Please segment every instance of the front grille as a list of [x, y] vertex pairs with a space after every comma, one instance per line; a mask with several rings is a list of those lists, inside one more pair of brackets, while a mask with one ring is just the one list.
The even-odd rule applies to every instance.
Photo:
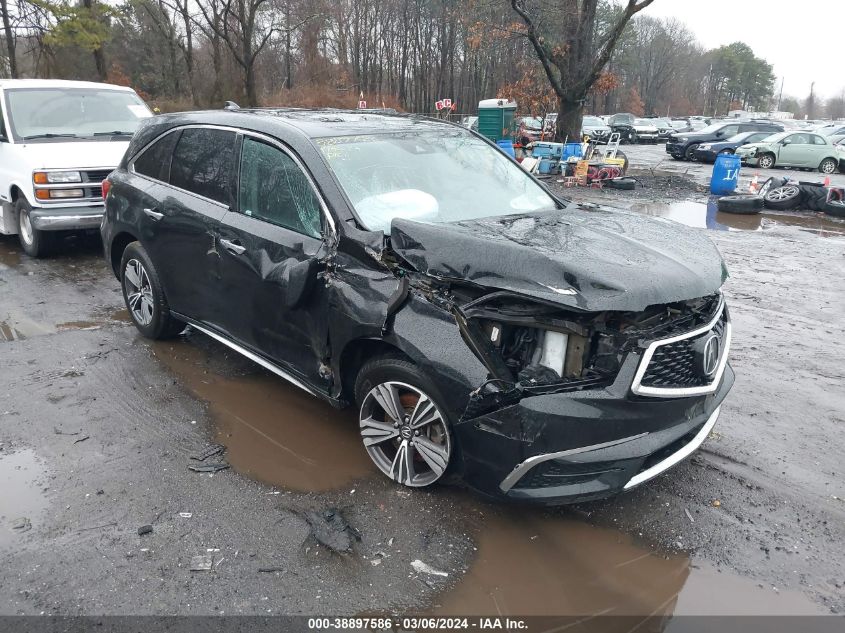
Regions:
[[555, 460], [547, 460], [537, 465], [526, 473], [514, 487], [520, 489], [526, 489], [547, 488], [561, 486], [581, 484], [591, 481], [607, 473], [617, 472], [622, 470], [612, 462], [573, 463]]
[[83, 172], [83, 181], [88, 182], [93, 182], [100, 183], [111, 173], [112, 169], [102, 169], [100, 170], [88, 170]]
[[724, 310], [712, 329], [695, 337], [657, 346], [652, 356], [648, 366], [640, 382], [643, 387], [674, 388], [699, 387], [709, 385], [713, 379], [713, 375], [707, 377], [701, 370], [702, 360], [696, 352], [696, 347], [713, 334], [718, 337], [720, 344], [720, 355], [726, 353], [725, 346], [725, 335], [727, 320], [727, 314]]

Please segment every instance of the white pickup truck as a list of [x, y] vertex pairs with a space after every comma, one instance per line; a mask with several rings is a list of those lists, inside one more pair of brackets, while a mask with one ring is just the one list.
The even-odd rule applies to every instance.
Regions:
[[25, 253], [37, 257], [47, 254], [59, 231], [99, 228], [103, 213], [102, 180], [117, 166], [141, 120], [153, 114], [132, 88], [98, 83], [55, 80], [19, 79], [0, 81], [0, 107], [3, 111], [0, 132], [0, 234], [18, 234]]

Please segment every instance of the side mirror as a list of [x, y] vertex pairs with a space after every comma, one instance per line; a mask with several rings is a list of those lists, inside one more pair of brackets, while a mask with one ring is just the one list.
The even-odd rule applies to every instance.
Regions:
[[318, 266], [318, 262], [316, 258], [309, 258], [307, 260], [295, 263], [287, 269], [287, 279], [285, 299], [285, 305], [292, 309], [298, 307], [309, 295], [317, 279]]

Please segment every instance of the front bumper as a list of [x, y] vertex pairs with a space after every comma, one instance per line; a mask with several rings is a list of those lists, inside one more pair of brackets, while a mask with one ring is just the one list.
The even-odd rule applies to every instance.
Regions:
[[43, 207], [33, 208], [30, 214], [32, 224], [35, 229], [43, 231], [75, 230], [94, 229], [99, 227], [104, 214], [104, 206], [101, 204], [94, 206], [66, 207]]
[[643, 141], [656, 141], [659, 139], [659, 135], [655, 132], [656, 133], [647, 133], [649, 132], [641, 133], [638, 132], [637, 135], [638, 140]]
[[699, 161], [712, 163], [716, 161], [717, 154], [714, 150], [703, 150], [697, 147], [692, 153], [694, 158]]
[[686, 147], [684, 144], [677, 142], [671, 141], [666, 143], [665, 150], [669, 155], [683, 157], [685, 152]]

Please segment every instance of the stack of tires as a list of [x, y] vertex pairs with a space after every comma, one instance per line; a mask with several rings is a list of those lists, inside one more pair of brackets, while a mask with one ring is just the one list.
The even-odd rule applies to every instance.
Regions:
[[767, 180], [756, 194], [726, 196], [718, 199], [718, 209], [722, 212], [738, 214], [751, 214], [758, 213], [764, 208], [775, 210], [807, 210], [824, 213], [836, 217], [845, 217], [845, 189], [836, 187], [825, 187], [821, 183], [793, 182], [783, 178], [774, 177]]

